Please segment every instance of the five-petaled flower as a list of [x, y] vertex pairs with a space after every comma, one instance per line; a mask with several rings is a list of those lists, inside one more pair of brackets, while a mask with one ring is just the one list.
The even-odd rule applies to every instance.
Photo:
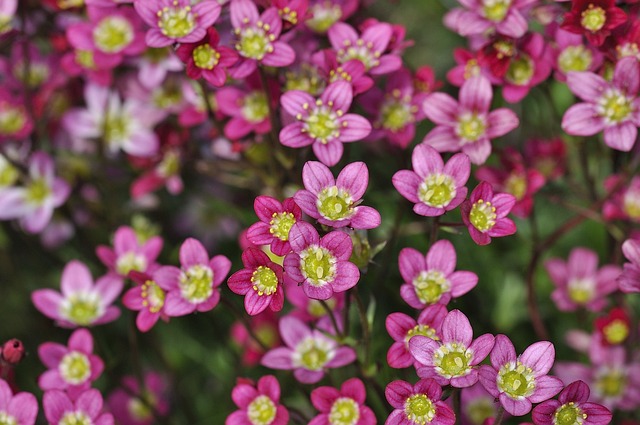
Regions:
[[339, 390], [328, 386], [324, 386], [314, 389], [311, 394], [311, 401], [314, 407], [320, 411], [320, 414], [314, 417], [309, 423], [309, 425], [340, 425], [344, 424], [359, 425], [376, 425], [376, 418], [372, 410], [368, 407], [364, 405], [366, 394], [365, 387], [362, 381], [357, 378], [353, 378], [344, 382]]
[[272, 375], [268, 375], [260, 378], [256, 384], [247, 379], [238, 379], [238, 383], [233, 389], [231, 395], [232, 400], [240, 409], [228, 416], [225, 422], [226, 425], [246, 424], [259, 425], [286, 425], [289, 421], [289, 414], [285, 406], [280, 404], [280, 385], [276, 378]]
[[414, 386], [405, 381], [399, 380], [394, 381], [387, 385], [385, 392], [386, 399], [394, 409], [386, 420], [385, 425], [422, 425], [426, 424], [443, 425], [452, 425], [456, 422], [456, 418], [455, 414], [451, 408], [441, 400], [442, 390], [441, 386], [433, 379], [428, 378], [419, 380]]
[[472, 238], [478, 245], [485, 245], [490, 243], [492, 237], [498, 237], [511, 235], [516, 232], [516, 227], [514, 222], [510, 219], [506, 217], [516, 203], [516, 199], [513, 195], [504, 193], [494, 194], [492, 187], [489, 183], [483, 181], [471, 192], [470, 199], [465, 201], [461, 206], [462, 220], [467, 227]]
[[292, 250], [289, 241], [289, 232], [294, 223], [300, 220], [302, 215], [301, 209], [295, 202], [293, 198], [287, 198], [282, 203], [271, 197], [262, 195], [257, 197], [254, 202], [254, 210], [260, 221], [250, 226], [246, 235], [248, 240], [255, 245], [269, 245], [272, 252], [276, 255], [283, 256], [287, 254]]

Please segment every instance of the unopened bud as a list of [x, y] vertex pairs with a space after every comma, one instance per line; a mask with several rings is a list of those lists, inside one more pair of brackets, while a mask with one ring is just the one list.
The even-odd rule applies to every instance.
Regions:
[[0, 355], [3, 361], [9, 364], [13, 365], [17, 364], [21, 361], [25, 354], [25, 349], [23, 343], [19, 340], [14, 338], [14, 339], [9, 340], [3, 344], [1, 353]]

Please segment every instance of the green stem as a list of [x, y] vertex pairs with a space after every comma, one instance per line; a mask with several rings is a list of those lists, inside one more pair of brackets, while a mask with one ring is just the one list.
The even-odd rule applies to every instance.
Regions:
[[460, 423], [461, 411], [461, 392], [459, 388], [454, 388], [452, 393], [453, 407], [456, 419], [455, 423], [456, 425]]
[[504, 409], [502, 405], [501, 404], [494, 420], [493, 425], [500, 425], [502, 422], [504, 414]]
[[333, 327], [336, 333], [336, 335], [339, 339], [343, 339], [343, 334], [340, 330], [339, 326], [333, 311], [330, 306], [329, 306], [325, 300], [318, 300], [321, 305], [326, 312], [330, 319]]
[[371, 336], [371, 332], [367, 318], [366, 309], [362, 300], [357, 291], [352, 292], [355, 299], [362, 328], [362, 335], [364, 351], [364, 359], [363, 364], [365, 371], [369, 367], [370, 351]]

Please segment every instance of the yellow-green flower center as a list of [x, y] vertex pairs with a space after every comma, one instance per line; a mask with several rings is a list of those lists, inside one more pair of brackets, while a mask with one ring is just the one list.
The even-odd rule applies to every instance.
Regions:
[[571, 71], [587, 71], [591, 65], [593, 60], [593, 53], [583, 45], [575, 45], [573, 46], [568, 46], [559, 54], [557, 62], [560, 69], [563, 73], [567, 73]]
[[304, 131], [308, 132], [309, 136], [323, 143], [327, 143], [328, 139], [339, 137], [339, 131], [338, 114], [330, 109], [325, 107], [320, 106], [312, 111], [305, 119]]
[[256, 27], [249, 27], [242, 29], [236, 29], [236, 33], [239, 37], [239, 41], [236, 43], [235, 47], [241, 56], [259, 61], [263, 59], [266, 54], [274, 51], [274, 49], [271, 42], [275, 40], [275, 36], [272, 34], [268, 34], [269, 25], [261, 22], [257, 22]]
[[0, 188], [10, 186], [14, 184], [18, 179], [20, 174], [17, 168], [12, 165], [4, 156], [0, 155]]
[[418, 324], [411, 329], [407, 331], [405, 338], [405, 345], [408, 347], [409, 340], [414, 336], [418, 335], [427, 337], [438, 342], [439, 338], [436, 334], [436, 330], [427, 325], [422, 324]]
[[330, 410], [328, 419], [330, 425], [356, 425], [360, 418], [360, 411], [358, 403], [351, 398], [345, 397], [339, 397], [333, 404]]
[[419, 186], [418, 191], [418, 196], [421, 201], [430, 207], [439, 208], [443, 208], [449, 205], [449, 203], [456, 197], [456, 188], [455, 183], [452, 177], [446, 174], [438, 173], [434, 173], [427, 176]]
[[52, 190], [50, 186], [46, 180], [42, 178], [34, 180], [30, 182], [26, 188], [26, 198], [29, 203], [36, 205], [41, 205], [52, 195]]
[[332, 186], [323, 189], [317, 196], [318, 196], [316, 203], [319, 213], [325, 218], [329, 220], [337, 220], [346, 219], [352, 216], [354, 212], [353, 201], [349, 192], [336, 186]]
[[338, 50], [338, 62], [342, 64], [353, 59], [358, 60], [365, 66], [365, 70], [369, 71], [371, 69], [379, 65], [380, 61], [381, 52], [373, 51], [373, 42], [366, 42], [362, 39], [358, 39], [355, 44], [348, 40], [344, 40], [344, 47]]
[[413, 421], [414, 424], [424, 425], [431, 422], [436, 417], [436, 405], [424, 394], [415, 394], [406, 399], [404, 407], [405, 414], [408, 420]]
[[519, 361], [516, 363], [509, 363], [501, 367], [498, 373], [497, 380], [498, 389], [514, 399], [521, 399], [529, 396], [535, 391], [535, 377], [532, 369], [524, 365]]
[[132, 271], [137, 271], [141, 272], [147, 269], [147, 261], [146, 257], [142, 254], [131, 251], [129, 251], [117, 257], [116, 264], [116, 270], [118, 274], [122, 276], [126, 276]]
[[180, 170], [180, 156], [178, 152], [172, 150], [165, 153], [162, 160], [158, 166], [157, 165], [157, 170], [160, 175], [165, 178], [177, 175]]
[[609, 369], [609, 368], [597, 374], [593, 387], [598, 394], [603, 398], [618, 398], [623, 394], [627, 386], [627, 377], [622, 369]]
[[482, 2], [483, 6], [482, 10], [483, 14], [487, 19], [495, 22], [499, 22], [503, 21], [507, 14], [511, 5], [512, 0], [483, 0]]
[[314, 371], [321, 370], [327, 362], [329, 362], [333, 357], [332, 349], [329, 342], [309, 337], [298, 344], [295, 350], [294, 357], [294, 364], [301, 366], [308, 370]]
[[637, 221], [640, 220], [640, 189], [630, 189], [625, 192], [623, 199], [623, 211], [632, 219]]
[[251, 402], [247, 408], [247, 415], [252, 425], [268, 425], [272, 423], [276, 416], [277, 412], [277, 408], [273, 401], [266, 395], [259, 395]]
[[195, 48], [192, 54], [193, 59], [196, 66], [200, 68], [210, 70], [214, 68], [218, 63], [221, 55], [218, 51], [214, 49], [211, 45], [207, 44], [203, 44]]
[[493, 401], [487, 397], [481, 397], [466, 403], [465, 411], [467, 418], [471, 421], [473, 425], [482, 425], [487, 418], [494, 417], [496, 413], [496, 410]]
[[583, 305], [586, 304], [592, 300], [595, 294], [595, 283], [592, 279], [586, 278], [581, 279], [573, 279], [569, 281], [567, 286], [570, 299], [577, 304]]
[[588, 416], [573, 402], [569, 402], [559, 407], [555, 412], [553, 416], [553, 425], [581, 425]]
[[265, 120], [269, 115], [269, 110], [268, 101], [264, 92], [258, 91], [254, 91], [243, 98], [241, 112], [244, 119], [251, 123], [259, 123]]
[[4, 102], [0, 102], [0, 135], [7, 136], [13, 135], [23, 129], [27, 121], [27, 117], [23, 108], [18, 106], [14, 106]]
[[157, 404], [157, 399], [153, 393], [147, 390], [143, 390], [140, 395], [136, 396], [130, 398], [127, 404], [127, 410], [134, 419], [141, 422], [147, 421], [153, 417], [152, 407]]
[[412, 109], [411, 100], [411, 96], [405, 96], [403, 99], [391, 98], [382, 105], [380, 114], [381, 116], [380, 120], [383, 128], [395, 132], [401, 130], [414, 121], [414, 113]]
[[619, 319], [617, 319], [606, 325], [603, 329], [603, 333], [607, 341], [611, 344], [619, 344], [626, 340], [629, 335], [629, 327], [627, 323]]
[[58, 425], [93, 425], [93, 422], [89, 416], [85, 413], [81, 411], [77, 411], [75, 412], [66, 412], [63, 416]]
[[305, 21], [305, 24], [314, 31], [320, 33], [325, 33], [335, 22], [339, 21], [342, 16], [342, 10], [340, 6], [330, 1], [323, 1], [315, 4], [309, 8], [311, 17]]
[[529, 83], [533, 77], [535, 68], [533, 60], [528, 55], [521, 54], [518, 58], [511, 61], [505, 77], [507, 81], [515, 85], [525, 85]]
[[[327, 312], [320, 301], [312, 299], [310, 299], [307, 308], [307, 312], [315, 318], [319, 318], [327, 315]], [[332, 311], [337, 304], [335, 298], [331, 298], [325, 301], [325, 302]]]
[[587, 9], [584, 10], [581, 14], [581, 23], [582, 27], [592, 32], [596, 32], [603, 28], [605, 24], [607, 19], [606, 15], [606, 11], [599, 6], [597, 7], [592, 4], [589, 4]]
[[433, 354], [433, 362], [437, 373], [446, 378], [462, 376], [466, 375], [473, 369], [468, 365], [472, 358], [472, 355], [463, 344], [453, 343], [448, 343], [439, 347]]
[[17, 421], [14, 416], [10, 415], [6, 412], [4, 411], [0, 411], [0, 425], [18, 425]]
[[269, 232], [279, 239], [283, 241], [288, 241], [289, 232], [291, 228], [296, 221], [294, 214], [290, 212], [281, 212], [277, 213], [273, 213], [272, 218], [269, 223], [270, 227]]
[[518, 200], [522, 200], [526, 194], [527, 188], [527, 179], [525, 174], [514, 172], [509, 175], [504, 184], [506, 192], [511, 194]]
[[113, 146], [116, 146], [129, 138], [130, 130], [130, 125], [132, 122], [131, 117], [126, 116], [116, 111], [110, 111], [107, 116], [104, 126], [104, 138], [107, 143]]
[[333, 254], [326, 248], [316, 245], [311, 245], [300, 253], [300, 266], [303, 276], [307, 279], [309, 283], [315, 286], [322, 286], [334, 280], [337, 268], [336, 266], [337, 260]]
[[179, 279], [179, 285], [182, 298], [183, 298], [194, 304], [202, 303], [210, 298], [213, 292], [213, 272], [209, 266], [197, 264], [190, 267], [182, 272]]
[[163, 34], [169, 38], [180, 38], [188, 35], [196, 28], [196, 14], [191, 11], [191, 6], [185, 6], [181, 8], [175, 7], [165, 7], [160, 11], [158, 11], [158, 22], [157, 24]]
[[13, 73], [16, 79], [31, 88], [34, 88], [42, 84], [50, 75], [50, 70], [48, 64], [41, 62], [32, 62], [28, 65], [23, 61], [19, 61], [13, 68]]
[[471, 143], [476, 141], [485, 135], [486, 128], [486, 124], [483, 118], [482, 118], [475, 113], [463, 113], [458, 118], [458, 124], [456, 128], [456, 134], [463, 139], [461, 144]]
[[143, 300], [142, 305], [146, 308], [152, 313], [157, 313], [163, 308], [165, 300], [166, 295], [163, 289], [159, 287], [155, 281], [147, 280], [141, 287], [141, 296]]
[[90, 70], [96, 69], [96, 65], [94, 59], [93, 51], [89, 50], [75, 50], [75, 59], [77, 63], [81, 65], [81, 66]]
[[134, 35], [134, 31], [130, 22], [125, 18], [118, 16], [111, 16], [100, 21], [93, 31], [93, 39], [98, 49], [106, 53], [118, 53], [128, 46], [133, 41]]
[[609, 89], [600, 99], [598, 103], [598, 112], [609, 123], [618, 123], [626, 119], [632, 113], [632, 101], [616, 89]]
[[496, 208], [489, 202], [485, 202], [481, 199], [474, 203], [470, 212], [469, 220], [474, 227], [481, 232], [485, 232], [491, 229], [496, 223]]
[[438, 270], [431, 270], [427, 271], [423, 270], [414, 278], [412, 282], [416, 295], [423, 304], [434, 304], [438, 302], [442, 296], [450, 290], [450, 283], [442, 272]]
[[274, 294], [277, 290], [278, 286], [278, 279], [275, 273], [271, 268], [264, 266], [259, 266], [253, 273], [251, 278], [251, 282], [253, 285], [253, 290], [257, 292], [259, 296], [266, 295], [270, 295]]
[[81, 326], [86, 326], [91, 324], [102, 315], [102, 308], [100, 304], [99, 296], [95, 293], [85, 292], [76, 292], [64, 300], [60, 307], [60, 315], [71, 322]]
[[69, 384], [76, 385], [83, 383], [91, 376], [91, 366], [89, 360], [85, 354], [76, 351], [72, 351], [64, 355], [58, 367], [59, 372], [62, 378]]

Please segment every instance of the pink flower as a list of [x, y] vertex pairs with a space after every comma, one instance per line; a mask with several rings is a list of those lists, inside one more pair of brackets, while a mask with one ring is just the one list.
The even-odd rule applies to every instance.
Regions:
[[604, 132], [604, 140], [606, 145], [614, 149], [627, 152], [631, 150], [636, 141], [637, 129], [640, 124], [640, 99], [637, 94], [640, 87], [640, 66], [636, 58], [630, 57], [619, 60], [614, 70], [613, 78], [610, 82], [598, 75], [590, 72], [568, 72], [567, 77], [567, 84], [570, 90], [585, 102], [573, 105], [565, 112], [562, 122], [562, 129], [570, 135], [583, 136], [589, 136]]
[[305, 25], [314, 32], [324, 34], [337, 22], [346, 20], [357, 11], [360, 0], [310, 0], [310, 4], [308, 10], [309, 17], [304, 21]]
[[287, 275], [297, 282], [301, 282], [306, 295], [310, 298], [327, 300], [336, 292], [343, 292], [355, 286], [361, 276], [357, 267], [349, 261], [353, 247], [351, 239], [346, 233], [339, 231], [331, 232], [321, 238], [313, 226], [305, 222], [296, 222], [291, 228], [289, 240], [293, 251], [285, 257], [283, 264]]
[[125, 425], [150, 425], [156, 422], [153, 412], [161, 416], [165, 416], [169, 410], [169, 402], [167, 392], [168, 388], [168, 384], [162, 376], [154, 372], [147, 372], [144, 376], [144, 388], [141, 392], [137, 379], [132, 376], [127, 376], [122, 379], [121, 386], [111, 393], [107, 399], [107, 403], [118, 424]]
[[51, 390], [44, 393], [43, 400], [43, 408], [46, 418], [50, 424], [67, 425], [81, 423], [85, 423], [97, 425], [114, 425], [114, 417], [109, 413], [102, 413], [103, 401], [102, 397], [99, 391], [95, 389], [89, 389], [78, 396], [74, 401], [64, 392], [59, 390]]
[[6, 423], [18, 425], [34, 425], [37, 417], [38, 407], [38, 402], [33, 394], [25, 392], [21, 392], [14, 395], [8, 383], [0, 378], [0, 415]]
[[584, 248], [576, 248], [571, 251], [567, 262], [557, 258], [551, 258], [544, 264], [556, 288], [550, 296], [560, 311], [573, 311], [582, 307], [594, 312], [602, 310], [607, 303], [606, 296], [618, 289], [616, 281], [621, 272], [620, 266], [608, 265], [598, 269], [598, 257], [596, 253]]
[[[298, 318], [306, 322], [312, 322], [318, 324], [329, 319], [327, 310], [323, 307], [319, 300], [309, 298], [304, 292], [304, 288], [291, 279], [285, 279], [286, 300], [295, 308], [291, 311], [290, 315]], [[345, 296], [345, 292], [334, 293], [332, 297], [323, 301], [328, 305], [331, 310], [333, 315], [337, 317], [344, 306]]]
[[226, 80], [226, 74], [225, 69], [233, 65], [238, 59], [236, 52], [228, 47], [219, 45], [220, 38], [217, 31], [213, 27], [207, 29], [207, 34], [206, 38], [197, 43], [185, 43], [180, 45], [176, 51], [176, 55], [187, 65], [186, 70], [187, 75], [193, 79], [203, 78], [212, 85], [216, 87], [222, 87]]
[[235, 293], [241, 295], [245, 295], [244, 305], [248, 314], [253, 316], [262, 312], [268, 307], [273, 311], [280, 311], [284, 303], [284, 294], [283, 290], [284, 272], [282, 267], [272, 262], [267, 254], [255, 248], [247, 248], [242, 255], [242, 261], [245, 268], [233, 274], [228, 281], [229, 288]]
[[[478, 424], [488, 425], [492, 422], [485, 421], [490, 418], [493, 419], [496, 415], [498, 411], [498, 407], [495, 402], [495, 398], [489, 394], [479, 382], [470, 387], [462, 388], [460, 392], [460, 405], [461, 409], [460, 414], [462, 425], [480, 425]], [[504, 419], [510, 417], [509, 413], [504, 413]], [[452, 406], [453, 402], [448, 405]], [[447, 401], [451, 401], [450, 397]]]
[[491, 152], [490, 139], [502, 136], [519, 126], [518, 116], [512, 111], [503, 107], [490, 112], [489, 109], [493, 95], [490, 82], [483, 76], [475, 76], [465, 81], [460, 90], [458, 102], [446, 93], [431, 93], [424, 102], [424, 111], [427, 117], [435, 123], [436, 127], [425, 136], [423, 142], [433, 147], [440, 152], [455, 152], [459, 150], [468, 155], [472, 163], [480, 165], [485, 162]]
[[578, 419], [584, 425], [604, 425], [609, 424], [612, 418], [612, 414], [607, 408], [596, 403], [588, 402], [590, 394], [589, 386], [583, 381], [578, 380], [572, 383], [562, 390], [558, 397], [558, 400], [549, 400], [540, 404], [533, 409], [532, 416], [535, 425], [563, 425], [573, 423]]
[[470, 387], [478, 381], [478, 372], [476, 366], [485, 359], [494, 346], [494, 336], [490, 334], [485, 334], [473, 340], [473, 330], [467, 317], [458, 310], [452, 310], [447, 315], [442, 323], [441, 333], [442, 338], [438, 341], [426, 336], [416, 335], [409, 340], [409, 350], [418, 363], [416, 367], [418, 375], [422, 378], [433, 378], [440, 385], [450, 385], [457, 388]]
[[400, 293], [404, 301], [414, 308], [421, 309], [436, 303], [447, 305], [452, 298], [456, 298], [465, 294], [476, 286], [478, 278], [475, 273], [467, 271], [455, 271], [456, 261], [456, 252], [451, 242], [447, 240], [439, 240], [431, 246], [425, 256], [413, 248], [402, 248], [398, 260], [400, 273], [405, 282], [400, 289]]
[[312, 384], [321, 380], [327, 368], [336, 368], [344, 366], [356, 360], [356, 353], [352, 348], [339, 346], [335, 339], [318, 330], [312, 330], [299, 319], [289, 316], [285, 316], [280, 321], [279, 328], [281, 336], [286, 346], [272, 349], [265, 354], [261, 361], [261, 365], [275, 369], [288, 370], [293, 369], [295, 378], [302, 383]]
[[194, 43], [204, 38], [207, 30], [219, 17], [221, 8], [216, 0], [204, 0], [192, 6], [190, 0], [134, 0], [134, 6], [136, 11], [145, 22], [151, 27], [146, 34], [146, 44], [151, 47], [165, 47], [175, 42], [184, 43]]
[[344, 382], [339, 390], [328, 386], [324, 386], [314, 389], [311, 394], [311, 401], [314, 407], [321, 412], [309, 422], [309, 425], [330, 425], [338, 423], [357, 425], [374, 425], [377, 423], [376, 418], [372, 410], [368, 407], [364, 405], [366, 394], [365, 387], [361, 380], [353, 378]]
[[603, 55], [597, 49], [592, 46], [585, 44], [581, 35], [571, 33], [558, 27], [554, 32], [554, 36], [556, 43], [554, 51], [554, 58], [555, 78], [562, 82], [566, 82], [566, 74], [571, 71], [580, 72], [587, 71], [594, 72], [601, 66], [603, 59]]
[[617, 282], [621, 291], [627, 293], [640, 292], [640, 240], [628, 239], [623, 243], [622, 248], [623, 253], [629, 262], [624, 264], [622, 274], [617, 278]]
[[314, 65], [318, 68], [318, 71], [328, 84], [338, 81], [345, 81], [351, 84], [354, 96], [368, 91], [374, 84], [373, 79], [366, 74], [365, 65], [360, 61], [355, 58], [344, 63], [338, 63], [336, 51], [329, 49], [325, 49], [313, 54], [311, 60]]
[[302, 173], [303, 182], [306, 190], [298, 190], [293, 198], [303, 211], [323, 225], [339, 228], [349, 226], [355, 229], [371, 229], [379, 226], [381, 222], [380, 214], [373, 208], [360, 205], [369, 180], [368, 168], [364, 162], [357, 162], [349, 164], [340, 172], [336, 180], [327, 166], [315, 161], [308, 161], [304, 165]]
[[167, 303], [166, 297], [169, 284], [163, 279], [157, 279], [165, 276], [161, 273], [157, 272], [145, 273], [131, 271], [128, 277], [138, 285], [129, 289], [124, 295], [122, 299], [123, 305], [131, 310], [139, 312], [136, 318], [136, 326], [142, 332], [147, 332], [152, 328], [161, 317], [166, 320], [168, 316], [165, 311]]
[[16, 96], [4, 88], [0, 88], [0, 143], [10, 140], [21, 140], [30, 135], [34, 128], [34, 123], [31, 115], [27, 110], [25, 106], [24, 100]]
[[275, 199], [267, 196], [257, 196], [254, 202], [254, 210], [260, 221], [250, 226], [247, 232], [247, 239], [252, 243], [256, 245], [270, 245], [271, 251], [275, 254], [281, 256], [288, 254], [291, 250], [289, 239], [289, 232], [294, 223], [301, 219], [302, 212], [292, 198], [287, 198], [281, 203]]
[[547, 375], [553, 365], [555, 356], [555, 350], [552, 343], [545, 341], [535, 343], [529, 346], [520, 356], [516, 356], [515, 349], [509, 338], [504, 335], [496, 335], [495, 344], [490, 356], [491, 365], [480, 366], [479, 380], [488, 392], [493, 396], [500, 399], [502, 405], [507, 412], [515, 416], [523, 416], [531, 411], [532, 403], [539, 403], [556, 395], [564, 386], [558, 378]]
[[118, 276], [125, 279], [131, 271], [145, 272], [155, 267], [155, 262], [161, 251], [163, 246], [163, 242], [162, 238], [158, 236], [154, 236], [145, 241], [140, 241], [138, 236], [133, 228], [126, 226], [121, 226], [116, 231], [113, 238], [113, 248], [107, 246], [101, 245], [96, 248], [96, 255], [109, 270], [110, 274]]
[[525, 16], [529, 9], [535, 4], [535, 0], [517, 0], [513, 1], [499, 0], [460, 0], [461, 5], [465, 8], [456, 8], [449, 12], [444, 18], [446, 26], [463, 36], [478, 36], [494, 32], [511, 37], [518, 38], [524, 35], [528, 26]]
[[258, 8], [252, 0], [231, 0], [230, 6], [231, 20], [237, 39], [235, 47], [241, 57], [234, 67], [229, 70], [234, 79], [242, 79], [254, 72], [258, 64], [271, 67], [284, 67], [292, 64], [295, 59], [295, 52], [287, 43], [278, 40], [282, 30], [282, 20], [276, 7], [270, 7], [259, 15]]
[[45, 228], [52, 218], [54, 209], [62, 205], [69, 196], [71, 188], [65, 180], [55, 175], [55, 167], [53, 159], [46, 153], [40, 151], [33, 153], [29, 161], [28, 171], [29, 175], [23, 187], [10, 187], [0, 190], [0, 220], [19, 219], [23, 228], [30, 233], [39, 233]]
[[240, 409], [228, 416], [225, 422], [226, 425], [253, 424], [286, 425], [289, 420], [289, 414], [285, 406], [280, 404], [280, 386], [276, 378], [272, 375], [262, 376], [258, 381], [257, 385], [247, 379], [238, 379], [237, 385], [233, 388], [231, 396], [234, 402]]
[[170, 266], [160, 267], [153, 275], [160, 287], [168, 291], [164, 313], [172, 317], [190, 314], [196, 311], [203, 312], [211, 310], [218, 304], [220, 297], [219, 287], [227, 276], [231, 267], [231, 261], [224, 255], [217, 255], [210, 259], [206, 249], [198, 240], [189, 237], [181, 246], [179, 255], [181, 268]]
[[87, 326], [103, 324], [115, 320], [120, 314], [119, 308], [111, 305], [123, 289], [123, 282], [110, 276], [104, 276], [98, 279], [95, 286], [89, 268], [79, 261], [75, 260], [68, 263], [64, 268], [61, 279], [61, 293], [50, 289], [40, 289], [33, 292], [31, 298], [36, 308], [44, 315], [55, 320], [61, 326], [71, 328], [79, 326]]
[[398, 380], [394, 381], [387, 385], [385, 391], [385, 395], [388, 402], [394, 409], [387, 419], [384, 425], [419, 425], [423, 424], [442, 425], [453, 425], [456, 421], [456, 416], [452, 409], [440, 400], [442, 395], [442, 389], [434, 379], [421, 379], [413, 386], [406, 381]]
[[329, 85], [317, 100], [304, 91], [292, 90], [285, 93], [281, 98], [280, 102], [285, 111], [294, 117], [296, 121], [286, 126], [280, 131], [279, 138], [281, 143], [286, 146], [296, 148], [312, 145], [314, 153], [318, 159], [328, 166], [336, 165], [342, 156], [343, 150], [342, 143], [358, 141], [368, 136], [371, 131], [371, 123], [361, 116], [347, 113], [351, 105], [353, 97], [353, 91], [350, 84], [342, 81], [338, 81]]
[[55, 389], [66, 390], [73, 398], [90, 388], [92, 383], [99, 377], [104, 369], [104, 364], [100, 357], [93, 354], [93, 339], [90, 332], [85, 329], [78, 329], [72, 333], [66, 346], [57, 343], [47, 342], [38, 346], [38, 354], [42, 363], [49, 369], [38, 378], [38, 385], [44, 391]]
[[414, 364], [415, 360], [409, 350], [409, 342], [411, 338], [417, 335], [421, 335], [436, 340], [440, 340], [442, 323], [447, 314], [446, 306], [437, 304], [436, 305], [428, 306], [422, 311], [416, 320], [405, 314], [398, 312], [389, 314], [385, 320], [385, 324], [387, 331], [394, 341], [387, 353], [387, 363], [394, 368], [407, 368]]
[[464, 223], [467, 227], [472, 238], [478, 245], [485, 245], [490, 243], [492, 237], [499, 237], [511, 235], [516, 232], [516, 227], [513, 221], [506, 217], [509, 213], [517, 200], [513, 195], [504, 193], [494, 194], [492, 186], [488, 183], [483, 181], [474, 189], [470, 196], [470, 199], [464, 202], [461, 207], [462, 218]]
[[466, 183], [470, 173], [470, 161], [467, 155], [460, 153], [452, 156], [445, 165], [441, 156], [433, 147], [423, 143], [415, 147], [412, 156], [412, 163], [413, 171], [407, 170], [401, 170], [395, 173], [392, 180], [394, 186], [402, 196], [415, 204], [413, 209], [416, 214], [427, 216], [440, 216], [446, 212], [454, 209], [463, 202], [467, 194]]
[[610, 194], [604, 204], [602, 210], [603, 215], [605, 219], [610, 220], [620, 219], [635, 222], [640, 222], [640, 176], [634, 176], [627, 185], [623, 183], [624, 176], [619, 174], [615, 174], [604, 180], [604, 189]]
[[268, 309], [257, 315], [249, 317], [247, 324], [237, 321], [231, 327], [230, 334], [232, 341], [239, 347], [242, 354], [242, 364], [248, 366], [254, 366], [258, 364], [266, 350], [252, 337], [247, 326], [249, 326], [253, 334], [257, 336], [267, 349], [277, 346], [281, 343], [277, 327], [278, 323], [276, 315], [272, 310]]

